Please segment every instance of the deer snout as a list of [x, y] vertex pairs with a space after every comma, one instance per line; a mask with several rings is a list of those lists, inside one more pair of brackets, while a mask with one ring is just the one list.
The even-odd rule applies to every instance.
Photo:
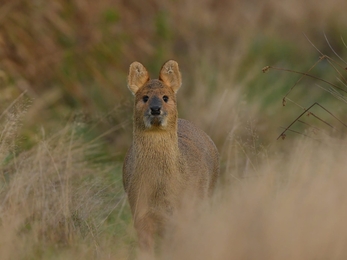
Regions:
[[160, 113], [161, 107], [159, 106], [152, 106], [154, 107], [150, 107], [151, 113], [151, 115], [160, 115]]
[[150, 101], [149, 108], [150, 106], [150, 111], [151, 115], [160, 115], [162, 106], [161, 101], [159, 98], [155, 97]]

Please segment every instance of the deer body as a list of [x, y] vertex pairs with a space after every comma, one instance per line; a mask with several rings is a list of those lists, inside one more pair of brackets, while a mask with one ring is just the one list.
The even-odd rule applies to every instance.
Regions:
[[150, 80], [148, 72], [141, 63], [135, 62], [131, 64], [128, 79], [128, 87], [135, 96], [133, 142], [126, 156], [123, 167], [123, 182], [128, 198], [134, 220], [134, 224], [138, 234], [140, 247], [144, 249], [152, 249], [154, 245], [154, 234], [163, 234], [167, 220], [180, 206], [184, 195], [193, 196], [199, 198], [204, 198], [212, 194], [219, 172], [219, 165], [218, 152], [212, 140], [201, 130], [188, 121], [177, 118], [176, 93], [181, 85], [181, 76], [176, 61], [170, 60], [163, 65], [158, 80]]

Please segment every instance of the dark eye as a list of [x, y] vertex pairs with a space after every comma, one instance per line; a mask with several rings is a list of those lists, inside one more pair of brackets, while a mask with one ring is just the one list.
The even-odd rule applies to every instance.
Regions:
[[149, 97], [146, 95], [147, 96], [143, 96], [143, 98], [142, 98], [144, 103], [146, 103], [148, 101]]
[[169, 98], [169, 97], [165, 95], [164, 97], [163, 95], [163, 98], [164, 102], [168, 102]]

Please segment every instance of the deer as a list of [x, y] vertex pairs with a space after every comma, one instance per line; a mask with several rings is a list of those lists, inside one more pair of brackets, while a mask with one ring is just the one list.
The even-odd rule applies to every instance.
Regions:
[[134, 96], [133, 131], [133, 141], [125, 157], [123, 167], [123, 185], [128, 198], [140, 249], [150, 251], [154, 248], [157, 235], [162, 237], [165, 231], [168, 220], [180, 207], [186, 194], [191, 198], [207, 199], [213, 194], [219, 174], [219, 156], [216, 146], [210, 137], [188, 120], [178, 118], [176, 95], [182, 83], [181, 75], [177, 61], [169, 60], [162, 66], [158, 79], [150, 79], [149, 73], [141, 63], [135, 61], [130, 65], [127, 86]]

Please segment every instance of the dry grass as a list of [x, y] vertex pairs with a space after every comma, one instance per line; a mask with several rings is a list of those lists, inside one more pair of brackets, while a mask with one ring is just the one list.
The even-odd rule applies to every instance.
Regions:
[[[183, 76], [183, 86], [178, 95], [180, 117], [191, 120], [211, 135], [220, 150], [222, 171], [221, 185], [213, 202], [196, 210], [199, 214], [188, 211], [176, 221], [177, 229], [163, 240], [157, 257], [162, 259], [345, 259], [347, 238], [346, 217], [345, 139], [333, 135], [320, 137], [321, 144], [289, 133], [285, 141], [274, 142], [284, 127], [288, 126], [305, 108], [318, 101], [345, 122], [346, 105], [315, 86], [317, 82], [302, 80], [289, 97], [302, 107], [289, 104], [282, 110], [282, 98], [300, 76], [276, 72], [263, 75], [260, 69], [267, 65], [307, 72], [320, 55], [302, 35], [303, 31], [321, 52], [338, 60], [325, 40], [323, 32], [327, 34], [330, 44], [341, 57], [345, 57], [346, 49], [342, 42], [345, 31], [347, 2], [340, 0], [330, 2], [304, 1], [200, 1], [198, 5], [192, 0], [166, 1], [151, 0], [140, 4], [135, 1], [102, 0], [98, 1], [48, 1], [6, 0], [0, 6], [0, 110], [0, 234], [0, 259], [136, 259], [136, 239], [121, 182], [121, 167], [124, 154], [131, 141], [132, 98], [125, 85], [129, 64], [136, 59], [155, 73], [165, 60], [172, 58], [178, 60]], [[339, 82], [337, 72], [324, 61], [311, 72], [319, 78], [344, 87], [345, 81]], [[314, 109], [316, 114], [331, 124], [331, 116]], [[71, 114], [78, 114], [74, 121]]]
[[[69, 1], [63, 0], [33, 3], [28, 0], [5, 0], [1, 7], [0, 18], [2, 24], [0, 28], [1, 64], [0, 68], [11, 84], [14, 97], [25, 89], [31, 98], [40, 99], [34, 104], [36, 113], [31, 114], [32, 121], [40, 123], [57, 120], [57, 115], [64, 116], [78, 107], [93, 113], [105, 113], [120, 104], [125, 113], [111, 113], [117, 123], [123, 122], [131, 112], [130, 96], [125, 86], [125, 80], [129, 64], [136, 59], [146, 65], [152, 73], [157, 73], [161, 64], [170, 57], [178, 60], [183, 72], [184, 87], [180, 92], [180, 113], [183, 117], [190, 118], [196, 117], [196, 111], [202, 111], [194, 121], [208, 129], [211, 121], [209, 117], [204, 119], [205, 111], [215, 111], [221, 101], [233, 97], [229, 94], [242, 88], [242, 95], [258, 96], [259, 94], [267, 96], [274, 92], [273, 85], [287, 85], [285, 78], [277, 77], [266, 80], [262, 79], [260, 69], [266, 65], [281, 65], [289, 68], [311, 65], [317, 55], [303, 36], [302, 31], [324, 52], [328, 49], [323, 35], [324, 31], [329, 35], [333, 45], [338, 46], [346, 19], [343, 11], [347, 4], [341, 0], [318, 4], [311, 1], [302, 2], [298, 0], [278, 3], [272, 0], [258, 2], [218, 1], [202, 0], [198, 6], [191, 0], [169, 1], [164, 3], [157, 0], [148, 1], [140, 5], [135, 1]], [[118, 145], [125, 138], [130, 142], [130, 135], [125, 132], [114, 137], [114, 142], [123, 152], [125, 145]], [[223, 124], [216, 121], [216, 140], [226, 135], [228, 131], [220, 132]], [[232, 106], [221, 107], [220, 111], [230, 111]], [[258, 101], [250, 109], [258, 110]], [[266, 134], [270, 129], [259, 129]], [[244, 98], [243, 102], [248, 102], [249, 98]], [[260, 115], [259, 121], [265, 120]]]
[[[158, 251], [158, 259], [315, 259], [342, 259], [346, 258], [347, 226], [345, 222], [347, 212], [344, 208], [347, 196], [345, 187], [347, 183], [345, 158], [346, 148], [344, 139], [337, 146], [331, 142], [318, 143], [304, 137], [286, 143], [286, 148], [280, 152], [278, 148], [265, 148], [257, 144], [256, 131], [249, 124], [247, 132], [251, 139], [243, 143], [234, 135], [230, 135], [224, 149], [230, 152], [224, 174], [224, 180], [212, 201], [197, 208], [187, 210], [174, 220], [175, 229], [164, 238]], [[135, 237], [128, 208], [125, 204], [124, 193], [121, 186], [119, 165], [112, 163], [97, 163], [98, 153], [101, 143], [85, 140], [79, 131], [86, 126], [72, 122], [52, 136], [46, 136], [43, 129], [32, 149], [18, 154], [16, 147], [16, 133], [21, 127], [20, 121], [26, 102], [21, 96], [14, 104], [19, 109], [9, 108], [2, 120], [1, 168], [0, 211], [1, 233], [6, 235], [0, 238], [0, 259], [27, 259], [28, 256], [35, 259], [134, 259], [136, 255]], [[241, 131], [242, 125], [235, 127], [235, 132]]]
[[256, 170], [252, 178], [248, 178], [227, 187], [214, 199], [213, 204], [194, 212], [190, 211], [176, 222], [178, 226], [173, 234], [164, 242], [163, 250], [159, 259], [345, 259], [347, 255], [346, 245], [347, 241], [347, 225], [345, 221], [347, 214], [345, 207], [347, 195], [346, 188], [347, 178], [346, 174], [345, 145], [330, 147], [313, 143], [307, 139], [303, 139], [292, 146], [290, 155], [273, 157]]
[[25, 95], [18, 98], [8, 110], [3, 113], [1, 123], [0, 153], [1, 157], [0, 200], [0, 230], [3, 235], [0, 239], [0, 259], [37, 259], [42, 258], [73, 259], [82, 257], [84, 259], [106, 259], [116, 251], [120, 255], [129, 245], [123, 250], [121, 245], [132, 240], [132, 235], [127, 235], [129, 220], [124, 193], [119, 175], [113, 173], [118, 172], [121, 166], [118, 162], [111, 162], [109, 156], [103, 154], [101, 141], [92, 140], [88, 141], [83, 133], [86, 127], [79, 122], [71, 122], [51, 136], [47, 136], [42, 128], [32, 149], [25, 151], [20, 151], [17, 134], [21, 129], [21, 118], [27, 108]]

